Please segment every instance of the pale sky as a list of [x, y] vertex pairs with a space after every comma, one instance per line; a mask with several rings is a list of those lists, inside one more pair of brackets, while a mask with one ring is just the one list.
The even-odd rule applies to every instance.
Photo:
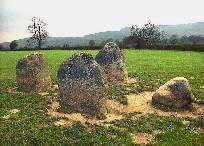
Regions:
[[0, 42], [9, 41], [13, 40], [27, 37], [31, 35], [27, 31], [27, 27], [30, 23], [33, 16], [37, 16], [43, 19], [48, 23], [47, 29], [50, 36], [81, 36], [92, 33], [105, 31], [112, 30], [118, 30], [126, 26], [134, 24], [141, 26], [150, 19], [152, 23], [159, 24], [181, 24], [197, 22], [204, 22], [204, 0], [0, 0]]

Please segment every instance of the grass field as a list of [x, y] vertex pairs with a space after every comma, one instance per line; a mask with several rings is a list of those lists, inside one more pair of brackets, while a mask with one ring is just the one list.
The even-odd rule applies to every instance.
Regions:
[[[52, 123], [57, 120], [46, 115], [47, 102], [37, 94], [25, 94], [21, 93], [15, 94], [7, 93], [7, 87], [15, 87], [15, 67], [18, 60], [25, 55], [32, 53], [31, 51], [10, 51], [6, 52], [2, 51], [0, 53], [0, 144], [9, 145], [57, 145], [61, 144], [64, 145], [68, 144], [73, 145], [132, 145], [133, 143], [131, 136], [134, 133], [140, 132], [151, 133], [156, 130], [161, 130], [165, 131], [156, 136], [156, 143], [153, 145], [204, 145], [204, 133], [195, 131], [199, 128], [203, 130], [204, 126], [203, 118], [197, 119], [188, 118], [190, 124], [188, 125], [182, 124], [182, 121], [187, 119], [172, 116], [170, 117], [163, 117], [153, 114], [145, 115], [137, 119], [133, 120], [134, 115], [128, 115], [126, 119], [113, 121], [112, 126], [108, 128], [106, 127], [94, 125], [90, 126], [85, 126], [77, 122], [71, 127], [57, 127]], [[118, 96], [122, 103], [123, 101], [122, 97], [127, 94], [132, 93], [138, 93], [144, 91], [153, 91], [168, 80], [177, 76], [185, 76], [189, 81], [196, 99], [204, 100], [204, 53], [194, 52], [171, 51], [145, 50], [124, 50], [125, 62], [130, 77], [137, 77], [139, 86], [137, 87], [128, 87], [131, 89], [126, 91], [126, 86], [114, 86], [109, 89], [109, 94]], [[56, 73], [60, 64], [74, 53], [82, 51], [36, 51], [45, 55], [48, 61], [51, 71], [51, 77], [56, 83]], [[2, 118], [6, 115], [8, 115], [10, 110], [15, 108], [21, 110], [16, 114], [12, 114], [9, 119]], [[96, 55], [98, 51], [83, 51]], [[119, 130], [119, 128], [123, 128], [123, 130]]]

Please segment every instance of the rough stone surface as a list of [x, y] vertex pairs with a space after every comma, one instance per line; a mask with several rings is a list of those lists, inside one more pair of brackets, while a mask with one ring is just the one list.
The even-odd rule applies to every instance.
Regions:
[[32, 54], [30, 55], [25, 57], [19, 60], [16, 67], [16, 80], [18, 88], [19, 91], [28, 92], [40, 92], [45, 91], [50, 88], [51, 84], [52, 84], [51, 80], [50, 75], [48, 64], [43, 57], [42, 54]]
[[152, 103], [156, 105], [164, 105], [164, 106], [169, 108], [184, 109], [189, 108], [194, 100], [194, 97], [191, 91], [190, 86], [187, 79], [183, 77], [177, 77], [172, 79], [163, 85], [153, 94], [152, 99]]
[[107, 80], [109, 84], [113, 84], [122, 83], [126, 82], [127, 76], [128, 78], [127, 72], [124, 65], [124, 61], [121, 49], [113, 42], [109, 42], [100, 50], [96, 57], [96, 60], [101, 66], [105, 72], [107, 77]]
[[60, 104], [64, 106], [66, 106], [77, 111], [85, 113], [89, 113], [90, 115], [97, 116], [104, 114], [104, 106], [107, 98], [106, 93], [106, 88], [105, 75], [99, 64], [98, 64], [90, 54], [84, 53], [78, 53], [80, 54], [75, 54], [68, 60], [63, 63], [60, 67], [58, 71], [57, 78], [58, 78], [59, 90]]

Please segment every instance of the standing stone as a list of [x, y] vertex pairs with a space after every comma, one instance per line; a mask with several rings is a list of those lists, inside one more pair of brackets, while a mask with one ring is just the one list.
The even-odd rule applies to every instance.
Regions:
[[191, 107], [192, 102], [194, 101], [194, 97], [191, 91], [189, 83], [187, 79], [183, 77], [177, 77], [172, 79], [160, 87], [153, 95], [152, 99], [152, 103], [155, 105], [161, 105], [168, 108], [173, 109], [173, 108], [180, 109], [185, 109]]
[[96, 57], [96, 60], [101, 66], [105, 72], [106, 74], [108, 83], [110, 84], [125, 83], [128, 75], [124, 65], [124, 62], [122, 52], [120, 48], [113, 42], [109, 42], [100, 50]]
[[78, 111], [83, 113], [87, 113], [93, 116], [104, 116], [105, 108], [104, 106], [107, 98], [106, 93], [106, 86], [105, 81], [104, 74], [100, 66], [94, 59], [90, 54], [84, 53], [78, 53], [80, 54], [75, 54], [68, 60], [63, 63], [60, 67], [57, 75], [59, 87], [59, 95], [61, 102], [60, 101], [61, 106], [70, 108], [73, 110]]
[[45, 60], [42, 54], [32, 54], [30, 55], [25, 57], [19, 60], [16, 67], [16, 80], [18, 88], [19, 91], [28, 92], [40, 92], [45, 91], [50, 88], [52, 83], [51, 80], [48, 64]]

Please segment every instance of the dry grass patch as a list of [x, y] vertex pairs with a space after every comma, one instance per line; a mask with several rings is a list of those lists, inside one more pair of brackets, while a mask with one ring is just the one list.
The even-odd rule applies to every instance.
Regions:
[[204, 115], [204, 107], [202, 106], [197, 105], [197, 109], [196, 107], [194, 111], [191, 112], [189, 111], [171, 112], [167, 112], [157, 109], [152, 106], [151, 100], [153, 92], [144, 92], [137, 95], [135, 94], [131, 94], [127, 96], [128, 104], [126, 105], [120, 104], [119, 102], [112, 100], [107, 100], [106, 106], [107, 110], [106, 119], [100, 120], [94, 117], [91, 117], [85, 114], [72, 112], [68, 113], [59, 112], [58, 110], [59, 106], [59, 102], [55, 100], [55, 101], [51, 102], [50, 108], [48, 110], [48, 115], [49, 115], [53, 117], [57, 117], [66, 118], [66, 121], [58, 121], [57, 125], [68, 125], [65, 123], [69, 123], [68, 126], [71, 123], [79, 121], [80, 122], [84, 125], [89, 124], [93, 125], [95, 124], [100, 125], [104, 125], [110, 122], [115, 120], [119, 120], [124, 118], [130, 113], [142, 113], [138, 115], [154, 114], [158, 114], [160, 116], [170, 116], [185, 117], [189, 117], [196, 118]]
[[145, 145], [150, 144], [154, 144], [156, 141], [156, 139], [154, 135], [153, 134], [143, 133], [135, 133], [137, 134], [133, 134], [132, 137], [134, 143], [137, 144]]

